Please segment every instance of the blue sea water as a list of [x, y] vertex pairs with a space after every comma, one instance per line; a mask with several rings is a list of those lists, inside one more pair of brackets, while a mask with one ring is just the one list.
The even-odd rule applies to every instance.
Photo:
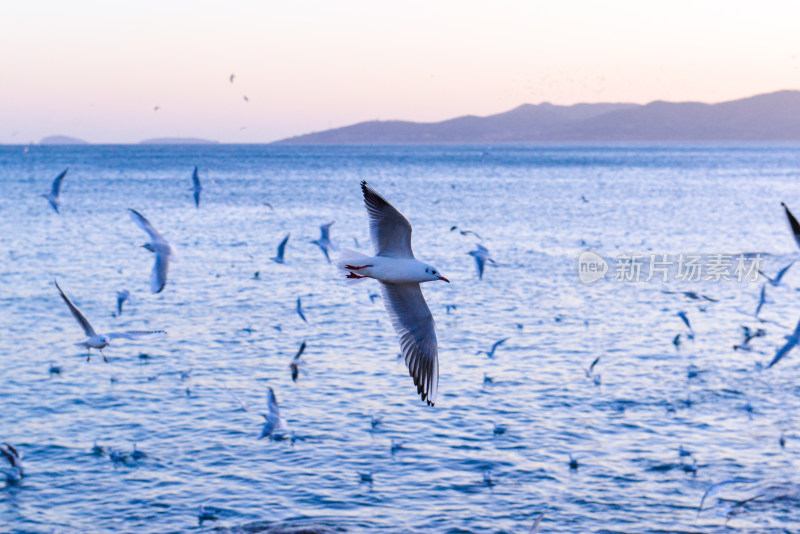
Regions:
[[[799, 354], [790, 354], [771, 370], [763, 369], [794, 328], [800, 313], [800, 266], [789, 270], [782, 285], [768, 288], [760, 323], [753, 316], [763, 282], [621, 282], [608, 278], [587, 286], [577, 279], [578, 255], [589, 248], [609, 260], [621, 253], [762, 253], [764, 272], [773, 274], [797, 257], [780, 201], [800, 212], [800, 145], [554, 145], [550, 146], [292, 147], [270, 146], [0, 146], [0, 389], [0, 439], [21, 451], [26, 473], [20, 484], [0, 484], [0, 532], [192, 532], [224, 528], [252, 532], [264, 525], [315, 526], [346, 532], [524, 533], [542, 512], [541, 532], [792, 532], [800, 530]], [[415, 255], [440, 269], [453, 283], [427, 283], [423, 290], [437, 322], [440, 357], [439, 399], [434, 409], [421, 402], [398, 352], [400, 348], [373, 281], [348, 286], [313, 243], [320, 225], [333, 220], [332, 237], [340, 246], [369, 252], [367, 220], [358, 184], [365, 178], [411, 220]], [[52, 285], [55, 278], [98, 330], [165, 329], [169, 335], [157, 341], [118, 341], [87, 363], [80, 330]], [[128, 207], [140, 211], [173, 243], [179, 254], [162, 294], [148, 293], [152, 256], [140, 247], [147, 237], [127, 216]], [[295, 440], [258, 440], [267, 385], [273, 388]], [[66, 166], [60, 216], [40, 196]], [[469, 252], [480, 241], [496, 261], [479, 281]], [[91, 452], [95, 440], [107, 450], [146, 452], [146, 458], [121, 462]], [[303, 340], [308, 343], [299, 380], [293, 384], [287, 365]], [[735, 350], [744, 325], [765, 330], [748, 351]], [[193, 207], [190, 176], [197, 164], [204, 187], [200, 209]], [[116, 291], [126, 288], [133, 294], [121, 317], [114, 317]], [[269, 260], [286, 233], [291, 234], [283, 266]], [[737, 479], [724, 487], [698, 510], [702, 495], [713, 483]], [[599, 385], [582, 371], [598, 356]], [[715, 299], [697, 300], [664, 291], [690, 291]], [[681, 310], [692, 321], [694, 340], [676, 314]], [[200, 505], [218, 518], [197, 524]], [[493, 359], [479, 353], [505, 337]], [[307, 324], [294, 311], [299, 296]], [[483, 238], [450, 231], [454, 224]]]

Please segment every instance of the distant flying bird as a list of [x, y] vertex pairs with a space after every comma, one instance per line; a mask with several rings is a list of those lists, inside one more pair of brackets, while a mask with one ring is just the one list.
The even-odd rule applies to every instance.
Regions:
[[118, 316], [122, 316], [123, 303], [127, 301], [130, 296], [130, 292], [126, 289], [117, 292], [117, 308]]
[[297, 313], [303, 321], [307, 323], [308, 322], [304, 314], [302, 308], [301, 299], [302, 298], [298, 297], [296, 305], [296, 311]]
[[272, 388], [268, 386], [267, 391], [267, 405], [269, 413], [267, 414], [261, 414], [265, 421], [260, 435], [258, 439], [262, 439], [266, 437], [273, 437], [276, 431], [285, 427], [286, 426], [285, 421], [281, 418], [277, 401], [275, 394]]
[[160, 106], [155, 106], [154, 109], [154, 111], [158, 111], [160, 108]]
[[781, 202], [788, 220], [792, 234], [795, 240], [800, 248], [800, 224], [790, 211], [785, 203]]
[[505, 342], [509, 338], [504, 338], [494, 343], [489, 351], [478, 351], [477, 354], [485, 353], [489, 358], [494, 358], [495, 352], [497, 348]]
[[193, 194], [195, 203], [197, 208], [199, 208], [201, 192], [203, 189], [199, 178], [198, 171], [198, 167], [195, 165], [192, 177], [193, 187]]
[[759, 301], [754, 316], [757, 318], [763, 306], [766, 302], [766, 288], [767, 284], [763, 284], [761, 289]]
[[330, 228], [334, 221], [320, 226], [321, 235], [319, 239], [311, 241], [311, 243], [316, 244], [322, 251], [325, 256], [328, 263], [330, 263], [329, 252], [330, 249], [336, 249], [330, 239]]
[[229, 78], [231, 84], [233, 84], [234, 83], [235, 75], [236, 74], [232, 73]]
[[380, 282], [383, 293], [383, 300], [399, 338], [403, 356], [418, 392], [428, 405], [434, 405], [438, 387], [438, 351], [434, 319], [420, 288], [420, 283], [439, 280], [449, 282], [436, 268], [415, 259], [411, 246], [412, 226], [402, 214], [363, 180], [361, 187], [370, 222], [370, 235], [376, 255], [371, 257], [349, 250], [343, 251], [337, 266], [346, 273], [346, 278], [355, 281], [367, 278], [374, 278]]
[[767, 275], [762, 271], [758, 270], [759, 274], [760, 274], [766, 278], [772, 286], [779, 286], [783, 277], [786, 273], [792, 266], [795, 262], [793, 261], [782, 269], [776, 274], [774, 278], [772, 278]]
[[306, 347], [306, 341], [303, 341], [298, 351], [293, 358], [289, 366], [291, 371], [292, 379], [295, 383], [299, 375], [299, 366], [302, 362], [301, 357]]
[[593, 370], [594, 368], [598, 363], [601, 357], [599, 356], [593, 360], [588, 369], [587, 368], [583, 368], [585, 374], [587, 378], [594, 378]]
[[286, 245], [289, 239], [290, 235], [288, 232], [284, 238], [279, 245], [277, 249], [277, 255], [271, 259], [275, 262], [282, 264], [284, 263], [284, 257]]
[[676, 316], [680, 318], [684, 323], [687, 327], [689, 329], [690, 333], [690, 334], [686, 336], [690, 339], [694, 339], [694, 332], [687, 315], [685, 311], [680, 311], [676, 313]]
[[718, 300], [708, 296], [699, 294], [693, 291], [671, 291], [663, 290], [662, 293], [669, 294], [682, 294], [688, 298], [694, 300], [704, 300], [712, 302], [717, 302]]
[[0, 453], [10, 465], [10, 469], [6, 473], [6, 477], [9, 482], [18, 482], [24, 474], [24, 470], [22, 464], [20, 455], [14, 447], [8, 443], [0, 444]]
[[706, 500], [713, 497], [719, 493], [725, 485], [726, 486], [732, 484], [747, 482], [747, 480], [738, 478], [724, 481], [711, 485], [702, 496], [700, 503], [698, 507], [698, 516], [702, 510], [703, 512], [703, 505]]
[[245, 102], [249, 102], [249, 98], [245, 95], [244, 97], [243, 95], [243, 98]]
[[538, 533], [540, 524], [545, 514], [541, 513], [536, 517], [528, 533], [529, 534], [534, 534]]
[[[482, 241], [483, 239], [480, 235], [475, 232], [471, 230], [459, 230], [459, 233], [463, 236], [472, 235]], [[459, 229], [458, 228], [458, 227], [454, 225], [450, 229], [451, 232]]]
[[799, 321], [793, 333], [786, 337], [787, 340], [783, 347], [780, 348], [770, 363], [765, 367], [771, 368], [795, 347], [800, 341], [800, 321]]
[[483, 279], [482, 278], [484, 271], [485, 263], [488, 261], [494, 264], [494, 260], [489, 257], [489, 253], [487, 248], [479, 244], [476, 244], [476, 250], [467, 253], [475, 259], [477, 271], [479, 275], [479, 279]]
[[60, 199], [60, 190], [63, 179], [68, 171], [68, 169], [65, 169], [53, 180], [50, 192], [46, 194], [42, 194], [43, 197], [47, 199], [51, 206], [57, 214], [59, 213]]
[[134, 223], [147, 233], [151, 241], [142, 246], [149, 251], [155, 253], [155, 261], [151, 275], [150, 288], [152, 293], [160, 293], [164, 288], [166, 284], [170, 258], [174, 258], [175, 254], [173, 249], [163, 236], [157, 231], [147, 219], [138, 212], [132, 209], [128, 209], [129, 213]]
[[163, 330], [153, 331], [132, 331], [113, 333], [97, 334], [87, 319], [75, 305], [70, 300], [61, 289], [56, 281], [54, 283], [67, 306], [73, 316], [82, 328], [87, 338], [86, 340], [75, 345], [87, 348], [87, 361], [90, 361], [90, 350], [94, 348], [100, 351], [103, 356], [105, 362], [109, 362], [102, 350], [105, 347], [114, 339], [122, 338], [134, 340], [141, 339], [150, 339], [167, 334]]

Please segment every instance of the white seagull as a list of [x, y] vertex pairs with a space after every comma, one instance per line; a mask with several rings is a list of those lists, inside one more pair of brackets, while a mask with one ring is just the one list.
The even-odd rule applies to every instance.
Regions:
[[783, 347], [780, 348], [772, 360], [767, 366], [768, 369], [773, 366], [794, 348], [800, 341], [800, 323], [799, 321], [792, 335], [786, 336], [787, 340]]
[[117, 292], [117, 304], [118, 316], [122, 316], [123, 305], [130, 297], [130, 292], [126, 289]]
[[203, 190], [199, 177], [198, 172], [198, 167], [195, 165], [192, 177], [193, 187], [193, 194], [195, 203], [197, 208], [199, 208], [201, 191]]
[[297, 382], [296, 381], [299, 375], [299, 366], [302, 362], [301, 357], [306, 347], [306, 341], [303, 341], [298, 351], [293, 358], [289, 366], [291, 371], [291, 375], [293, 382]]
[[46, 194], [42, 194], [43, 197], [47, 199], [51, 206], [57, 214], [59, 213], [60, 199], [60, 190], [61, 184], [68, 170], [69, 169], [65, 169], [53, 180], [50, 192]]
[[3, 445], [0, 445], [0, 453], [8, 462], [11, 468], [5, 472], [7, 481], [11, 483], [19, 482], [24, 474], [24, 470], [22, 464], [20, 455], [14, 447], [8, 443], [4, 443]]
[[316, 244], [322, 251], [325, 256], [328, 263], [330, 263], [329, 250], [331, 249], [336, 250], [336, 246], [331, 242], [330, 237], [330, 227], [335, 221], [331, 222], [320, 226], [321, 235], [319, 239], [311, 241], [311, 243]]
[[150, 288], [152, 293], [159, 293], [164, 289], [167, 279], [170, 257], [174, 258], [175, 253], [172, 247], [165, 239], [151, 224], [147, 219], [138, 212], [129, 208], [130, 215], [132, 220], [149, 235], [151, 241], [142, 246], [149, 251], [155, 253], [155, 261], [151, 276]]
[[419, 283], [438, 280], [449, 282], [436, 268], [415, 259], [411, 246], [412, 227], [405, 217], [363, 180], [361, 186], [370, 222], [370, 235], [376, 255], [371, 257], [349, 250], [343, 250], [337, 266], [347, 273], [346, 278], [353, 280], [373, 278], [381, 283], [384, 302], [395, 330], [399, 336], [402, 353], [421, 398], [431, 405], [435, 404], [438, 385], [438, 350], [434, 319], [421, 291]]
[[269, 414], [261, 414], [265, 421], [260, 435], [258, 439], [262, 439], [265, 437], [273, 437], [276, 431], [284, 428], [287, 426], [285, 422], [280, 416], [279, 409], [276, 397], [272, 388], [268, 386], [267, 397], [267, 403]]
[[291, 233], [287, 233], [284, 239], [282, 240], [277, 249], [277, 255], [271, 259], [275, 262], [282, 264], [284, 263], [284, 259], [285, 249]]
[[487, 248], [479, 244], [476, 244], [476, 250], [467, 253], [475, 259], [477, 271], [479, 275], [479, 279], [482, 279], [483, 274], [484, 270], [485, 264], [488, 261], [494, 264], [495, 262], [489, 257], [489, 253]]
[[73, 316], [82, 328], [87, 338], [84, 342], [75, 343], [80, 346], [87, 348], [87, 361], [89, 361], [91, 356], [90, 351], [93, 348], [98, 349], [103, 356], [105, 362], [109, 362], [101, 349], [105, 347], [114, 339], [122, 338], [134, 340], [141, 339], [150, 339], [167, 334], [164, 330], [152, 331], [131, 331], [101, 334], [97, 334], [88, 320], [82, 313], [70, 300], [61, 289], [55, 280], [54, 283]]

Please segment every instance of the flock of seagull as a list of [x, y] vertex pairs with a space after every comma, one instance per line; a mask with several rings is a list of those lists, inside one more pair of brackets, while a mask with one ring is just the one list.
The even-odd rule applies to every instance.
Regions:
[[[421, 400], [433, 407], [436, 401], [439, 377], [438, 349], [434, 319], [420, 288], [421, 283], [436, 281], [450, 282], [436, 267], [415, 259], [411, 244], [412, 228], [407, 218], [366, 182], [361, 181], [361, 190], [369, 220], [370, 235], [375, 253], [372, 257], [344, 248], [335, 264], [346, 282], [357, 283], [371, 278], [378, 282], [385, 306], [400, 342], [401, 353]], [[166, 285], [170, 261], [175, 258], [175, 249], [138, 210], [128, 209], [131, 220], [146, 233], [149, 239], [142, 247], [155, 256], [150, 279], [150, 291], [155, 294], [163, 291]], [[87, 362], [94, 348], [108, 361], [103, 351], [114, 339], [145, 340], [167, 335], [161, 330], [97, 333], [87, 318], [73, 303], [55, 280], [58, 293], [83, 331], [86, 339], [76, 345], [87, 349]], [[259, 438], [283, 439], [287, 424], [281, 416], [276, 393], [268, 386], [266, 398], [267, 411]], [[19, 481], [24, 473], [20, 454], [12, 445], [5, 443], [0, 446], [0, 453], [10, 467], [4, 471], [9, 484]], [[331, 251], [339, 250], [330, 237], [332, 221], [320, 226], [320, 237], [312, 241], [322, 252], [327, 262], [331, 264]], [[771, 277], [759, 271], [767, 280], [761, 288], [759, 301], [754, 314], [757, 320], [767, 300], [767, 285], [778, 286], [794, 261]], [[765, 367], [773, 367], [800, 343], [800, 322]], [[467, 253], [474, 258], [478, 278], [482, 280], [486, 264], [497, 265], [484, 245], [476, 244], [476, 249]], [[53, 181], [50, 192], [42, 195], [58, 215], [61, 206], [60, 189], [69, 169], [65, 169]], [[751, 340], [765, 336], [765, 330], [744, 326], [744, 340], [733, 348], [737, 350], [751, 350]], [[705, 501], [713, 497], [724, 487], [743, 480], [733, 479], [712, 485], [701, 499], [697, 514], [702, 511]], [[297, 380], [306, 345], [304, 340], [289, 365], [293, 382]], [[203, 188], [196, 167], [191, 175], [194, 204], [199, 209]], [[800, 248], [800, 224], [785, 204], [781, 202], [796, 243]], [[116, 315], [122, 315], [124, 303], [130, 299], [130, 291], [122, 290], [117, 293]], [[274, 263], [284, 263], [289, 234], [278, 245]], [[597, 386], [602, 378], [593, 370], [600, 360], [598, 355], [584, 372]], [[682, 311], [675, 314], [687, 327], [686, 339], [694, 339], [695, 334], [687, 314]], [[488, 351], [477, 351], [494, 359], [495, 351], [509, 338], [503, 338], [494, 343]], [[449, 231], [483, 240], [476, 232], [453, 226]], [[689, 291], [679, 293], [696, 300], [716, 301], [712, 298]], [[295, 311], [303, 321], [307, 321], [298, 297]], [[537, 532], [542, 518], [539, 514], [530, 530], [531, 534]], [[135, 447], [131, 457], [143, 458], [144, 454]], [[672, 340], [676, 348], [680, 347], [682, 333]], [[577, 469], [578, 461], [570, 456], [570, 468]], [[734, 504], [732, 511], [756, 498]], [[229, 392], [245, 410], [249, 409], [233, 393]], [[376, 426], [382, 422], [373, 417], [371, 425]], [[103, 449], [96, 444], [93, 450], [102, 454]], [[447, 305], [448, 315], [456, 305]], [[393, 450], [403, 445], [392, 443]], [[491, 378], [485, 375], [484, 382], [491, 382]], [[371, 301], [379, 295], [370, 293]], [[786, 442], [782, 434], [781, 446]]]

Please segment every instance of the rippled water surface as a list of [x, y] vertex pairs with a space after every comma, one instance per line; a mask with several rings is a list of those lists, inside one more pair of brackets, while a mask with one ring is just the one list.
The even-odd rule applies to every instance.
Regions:
[[[797, 251], [779, 204], [783, 200], [800, 212], [800, 152], [797, 146], [621, 146], [326, 148], [240, 146], [156, 147], [0, 147], [0, 387], [0, 437], [22, 452], [26, 473], [20, 484], [0, 485], [0, 532], [184, 532], [262, 524], [318, 525], [345, 532], [523, 533], [542, 512], [541, 532], [796, 532], [800, 523], [800, 433], [798, 427], [800, 351], [770, 369], [763, 369], [800, 316], [800, 266], [789, 270], [781, 286], [768, 288], [761, 323], [753, 318], [762, 283], [578, 282], [577, 257], [586, 248], [611, 258], [621, 253], [764, 253], [764, 270], [771, 275], [793, 260]], [[347, 286], [313, 243], [320, 224], [333, 220], [332, 237], [340, 246], [368, 251], [367, 219], [357, 184], [367, 179], [412, 221], [416, 256], [438, 267], [453, 283], [427, 283], [423, 290], [436, 319], [440, 351], [439, 399], [434, 409], [421, 403], [398, 353], [399, 346], [373, 281]], [[164, 328], [169, 336], [155, 341], [116, 341], [106, 349], [108, 364], [74, 346], [83, 334], [56, 293], [55, 278], [99, 331]], [[129, 220], [127, 207], [141, 211], [179, 251], [164, 292], [149, 294], [150, 254], [141, 247], [146, 235]], [[295, 440], [258, 440], [267, 385], [273, 388]], [[496, 262], [479, 282], [470, 255], [478, 238], [450, 230], [452, 225], [479, 233]], [[66, 166], [59, 216], [40, 195]], [[744, 325], [765, 330], [748, 351], [734, 350]], [[205, 185], [200, 210], [192, 205], [190, 175], [195, 164]], [[294, 384], [287, 365], [303, 340], [308, 341], [300, 376]], [[114, 317], [115, 293], [126, 287], [133, 295], [121, 317]], [[113, 462], [108, 449], [131, 453], [134, 443], [147, 457]], [[711, 483], [738, 479], [707, 499], [700, 514], [697, 506]], [[291, 233], [283, 266], [270, 261], [285, 233]], [[598, 357], [599, 386], [581, 370]], [[690, 341], [677, 312], [685, 310], [696, 334]], [[698, 300], [663, 291], [694, 291], [715, 300]], [[218, 518], [197, 524], [200, 505]], [[493, 359], [479, 353], [505, 337]], [[294, 312], [299, 296], [308, 324]], [[91, 454], [95, 439], [107, 454]]]

